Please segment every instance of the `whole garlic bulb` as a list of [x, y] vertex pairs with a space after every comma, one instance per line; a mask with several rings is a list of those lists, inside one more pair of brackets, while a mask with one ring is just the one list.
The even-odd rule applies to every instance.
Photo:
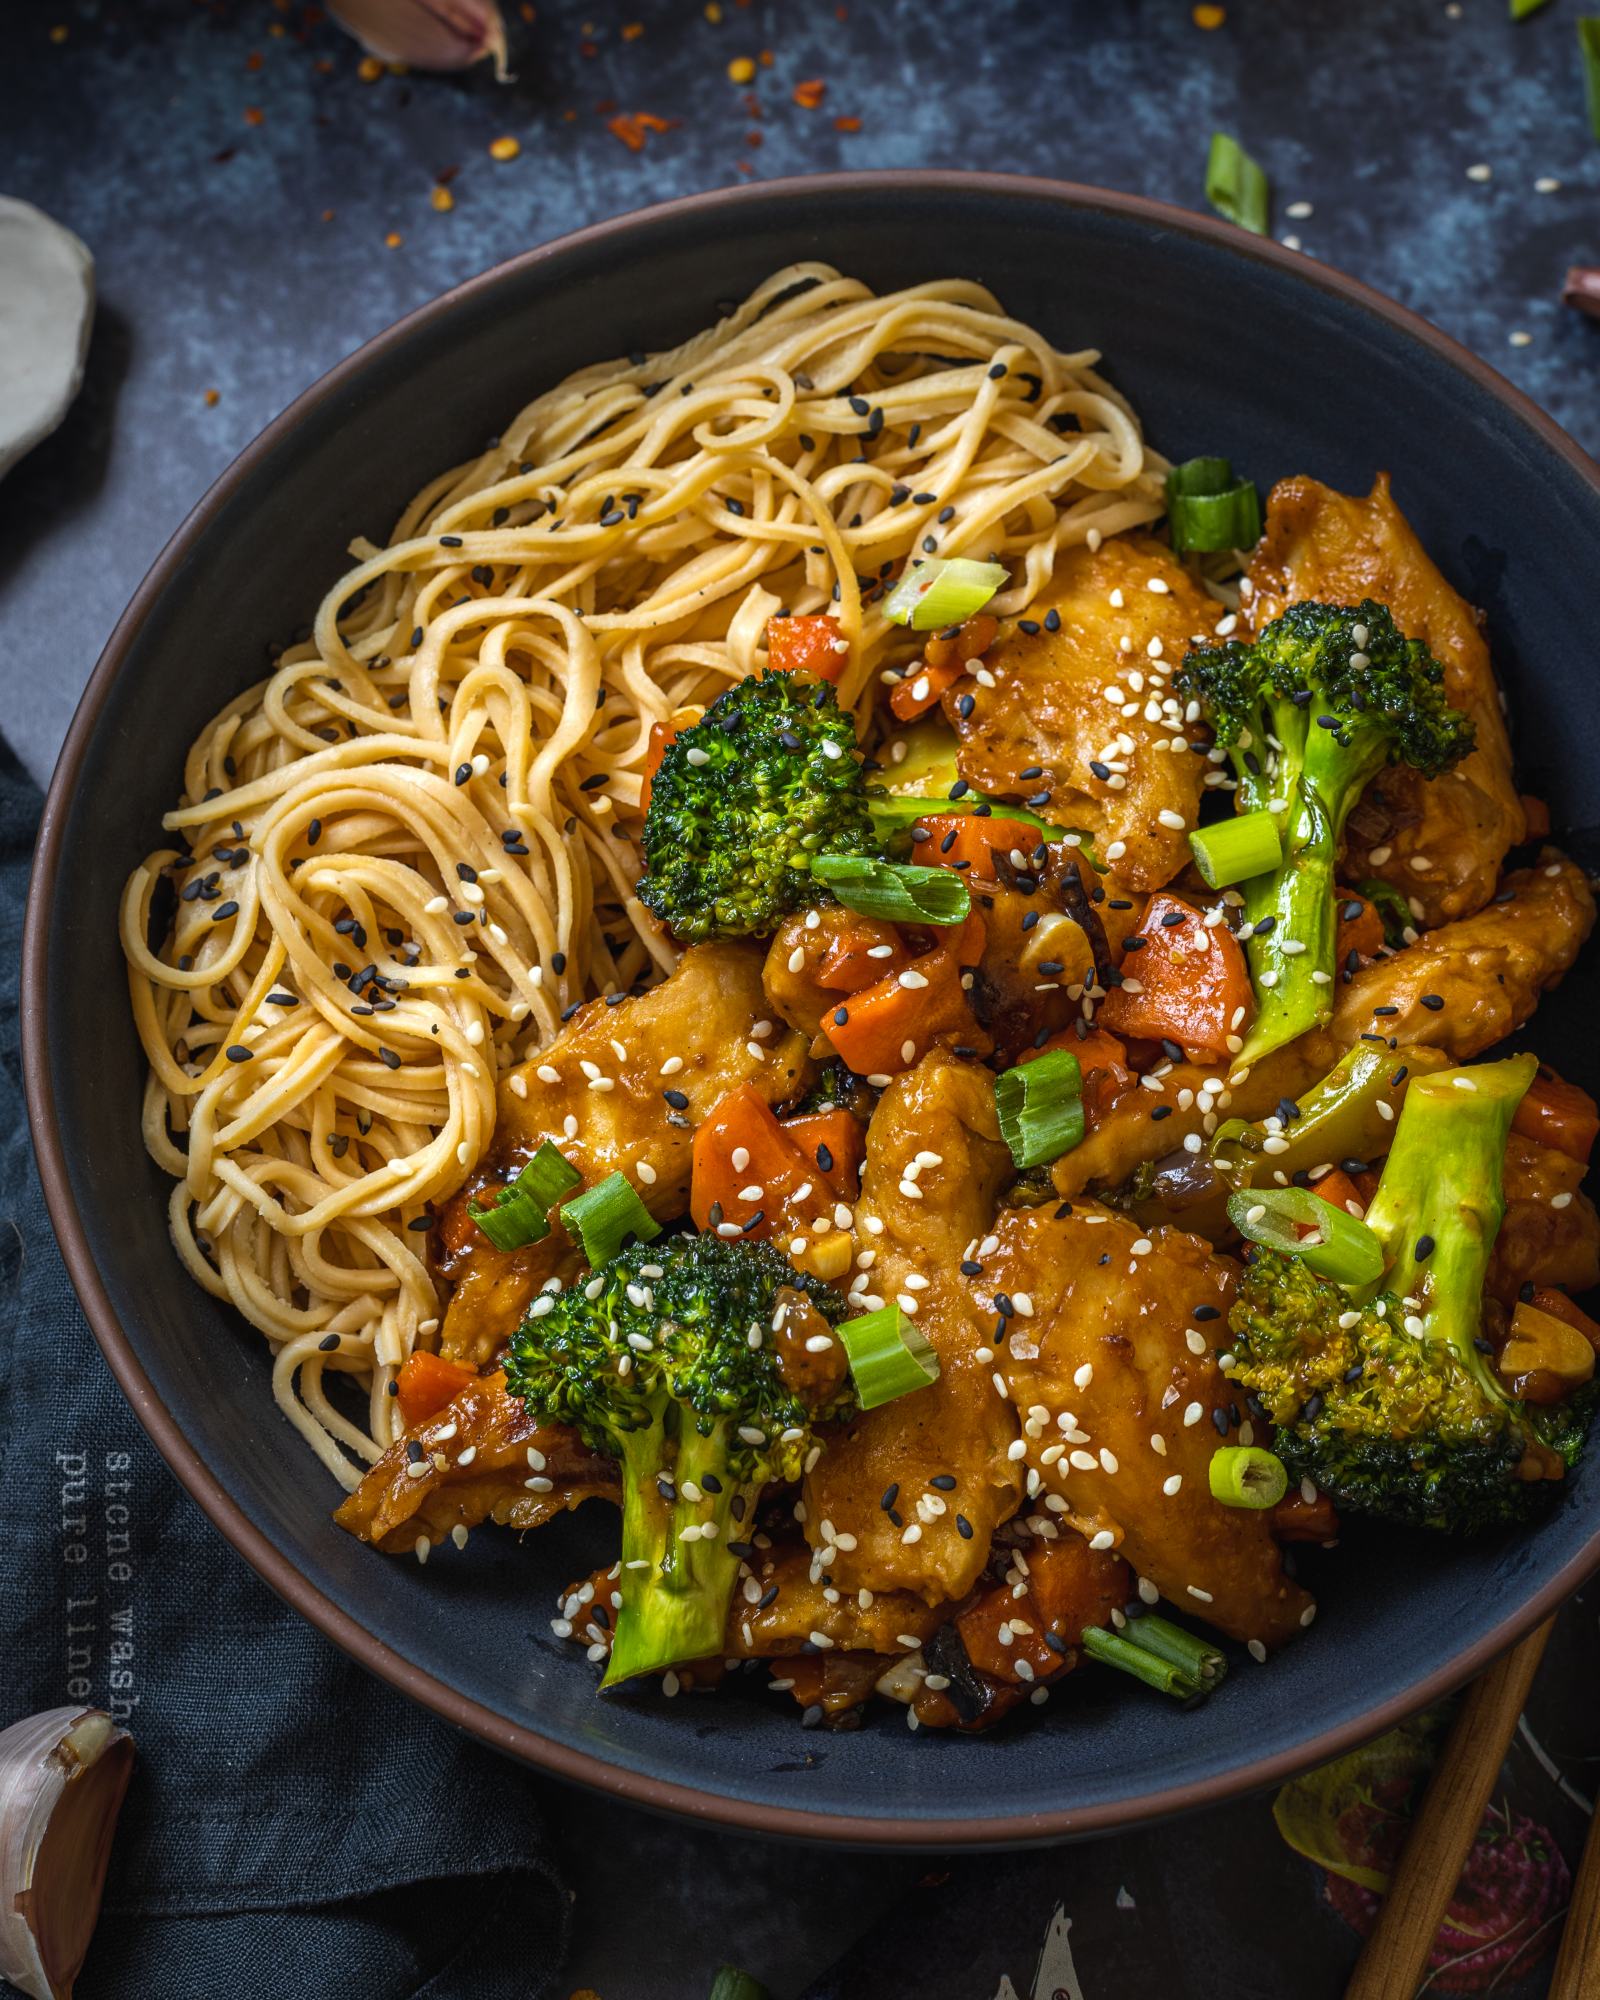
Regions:
[[132, 1738], [100, 1710], [67, 1707], [24, 1718], [0, 1733], [0, 1975], [35, 2000], [69, 2000], [98, 1916], [116, 1820], [130, 1778], [134, 1752]]
[[507, 80], [505, 28], [497, 0], [328, 0], [329, 11], [371, 54], [383, 60], [431, 70], [466, 69], [486, 57], [493, 57], [497, 79]]

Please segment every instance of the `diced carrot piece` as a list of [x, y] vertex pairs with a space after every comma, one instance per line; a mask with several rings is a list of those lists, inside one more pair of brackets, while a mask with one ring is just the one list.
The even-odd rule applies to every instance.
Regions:
[[968, 874], [973, 883], [997, 885], [999, 881], [994, 858], [995, 854], [1008, 855], [1015, 850], [1030, 858], [1042, 839], [1039, 829], [1017, 819], [973, 814], [930, 814], [916, 823], [929, 837], [914, 843], [913, 859], [918, 865], [952, 867]]
[[969, 660], [981, 657], [994, 642], [999, 630], [998, 621], [989, 613], [978, 613], [963, 622], [949, 639], [937, 633], [927, 640], [923, 657], [932, 668], [941, 669], [953, 662], [962, 667]]
[[910, 722], [931, 709], [965, 672], [967, 661], [980, 657], [998, 633], [998, 621], [986, 614], [979, 614], [961, 624], [950, 638], [935, 635], [926, 642], [922, 664], [907, 671], [904, 678], [893, 687], [889, 699], [890, 708], [899, 721]]
[[[696, 1132], [692, 1149], [691, 1216], [702, 1231], [724, 1222], [738, 1225], [751, 1241], [808, 1232], [815, 1216], [830, 1214], [836, 1200], [853, 1200], [858, 1188], [857, 1173], [863, 1149], [858, 1122], [843, 1110], [783, 1125], [753, 1087], [744, 1084], [722, 1098]], [[825, 1171], [818, 1163], [817, 1146], [825, 1145], [835, 1164]]]
[[1561, 1320], [1581, 1333], [1600, 1354], [1600, 1324], [1583, 1311], [1564, 1293], [1554, 1288], [1540, 1287], [1535, 1290], [1529, 1303], [1540, 1311]]
[[1243, 1035], [1253, 1014], [1254, 1000], [1244, 954], [1226, 925], [1205, 926], [1199, 912], [1181, 899], [1163, 891], [1152, 897], [1143, 918], [1142, 947], [1130, 950], [1135, 938], [1124, 940], [1123, 975], [1138, 984], [1138, 992], [1125, 985], [1112, 989], [1099, 1005], [1098, 1022], [1120, 1035], [1174, 1040], [1186, 1050], [1218, 1056], [1226, 1055], [1229, 1035]]
[[1551, 832], [1551, 819], [1548, 803], [1536, 795], [1520, 795], [1520, 803], [1524, 811], [1526, 826], [1525, 839], [1545, 839]]
[[427, 1350], [416, 1350], [404, 1360], [397, 1374], [397, 1399], [404, 1426], [409, 1430], [437, 1414], [469, 1383], [477, 1379], [477, 1370], [471, 1365], [446, 1358]]
[[841, 679], [849, 660], [849, 648], [835, 619], [825, 614], [769, 618], [766, 633], [769, 670], [783, 672], [802, 671], [835, 684]]
[[986, 944], [987, 932], [984, 918], [978, 910], [970, 908], [967, 916], [957, 925], [930, 927], [943, 948], [952, 953], [959, 969], [965, 971], [975, 969], [981, 962]]
[[1359, 1218], [1365, 1214], [1366, 1204], [1354, 1181], [1340, 1169], [1335, 1168], [1313, 1184], [1312, 1192], [1336, 1207]]
[[1327, 1495], [1319, 1491], [1313, 1500], [1307, 1501], [1300, 1487], [1291, 1488], [1272, 1510], [1271, 1527], [1274, 1537], [1281, 1542], [1309, 1541], [1326, 1542], [1335, 1538], [1339, 1530], [1339, 1519], [1333, 1503]]
[[1135, 1082], [1122, 1041], [1097, 1027], [1081, 1037], [1072, 1029], [1056, 1035], [1037, 1048], [1030, 1048], [1017, 1057], [1019, 1065], [1057, 1048], [1076, 1055], [1080, 1068], [1082, 1101], [1086, 1125], [1091, 1129], [1108, 1113], [1115, 1101]]
[[954, 660], [944, 666], [934, 667], [923, 662], [908, 670], [904, 678], [894, 685], [889, 694], [889, 706], [896, 718], [904, 723], [915, 720], [936, 705], [944, 692], [963, 676], [965, 662]]
[[666, 748], [679, 735], [681, 726], [674, 722], [654, 722], [651, 727], [641, 785], [640, 812], [648, 814], [654, 779], [660, 768]]
[[852, 1201], [859, 1189], [859, 1171], [864, 1155], [864, 1130], [859, 1120], [842, 1107], [828, 1112], [809, 1114], [783, 1121], [780, 1127], [834, 1193], [844, 1200]]
[[[1376, 958], [1384, 945], [1385, 939], [1382, 917], [1375, 905], [1356, 891], [1341, 888], [1338, 893], [1339, 920], [1336, 939], [1335, 962], [1342, 967], [1353, 949], [1364, 961]], [[1345, 914], [1351, 910], [1357, 911], [1354, 916]]]
[[[817, 985], [829, 991], [851, 993], [878, 982], [910, 960], [909, 955], [894, 924], [860, 916], [834, 933], [813, 972]], [[868, 954], [889, 946], [889, 956], [872, 957]]]
[[[912, 1067], [942, 1035], [970, 1036], [975, 1027], [961, 984], [961, 968], [976, 963], [970, 941], [975, 912], [959, 934], [956, 946], [943, 945], [915, 960], [913, 968], [921, 983], [909, 987], [901, 983], [902, 974], [895, 974], [857, 993], [821, 1022], [822, 1029], [842, 1060], [860, 1075], [894, 1075]], [[977, 919], [977, 956], [981, 956], [982, 919]]]
[[1600, 1108], [1587, 1092], [1563, 1079], [1544, 1065], [1518, 1106], [1511, 1128], [1521, 1135], [1586, 1164], [1596, 1137], [1600, 1132]]

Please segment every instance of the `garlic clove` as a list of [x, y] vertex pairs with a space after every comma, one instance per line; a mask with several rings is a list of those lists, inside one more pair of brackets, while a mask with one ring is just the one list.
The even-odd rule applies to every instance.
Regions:
[[502, 82], [508, 79], [504, 22], [496, 0], [329, 0], [329, 12], [373, 55], [385, 61], [431, 70], [462, 70], [489, 56], [493, 58], [496, 76]]
[[100, 1710], [67, 1707], [24, 1718], [0, 1733], [0, 1975], [34, 2000], [70, 2000], [98, 1916], [116, 1820], [131, 1776], [134, 1748], [131, 1736]]

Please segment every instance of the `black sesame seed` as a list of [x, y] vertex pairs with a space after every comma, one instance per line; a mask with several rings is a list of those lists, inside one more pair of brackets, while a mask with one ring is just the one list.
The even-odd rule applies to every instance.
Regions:
[[319, 1351], [330, 1352], [340, 1348], [340, 1336], [335, 1333], [330, 1333], [322, 1338], [318, 1343]]
[[249, 1048], [241, 1044], [234, 1044], [227, 1047], [225, 1051], [226, 1057], [230, 1062], [239, 1063], [246, 1062], [253, 1059], [254, 1052]]
[[1429, 993], [1419, 996], [1420, 1004], [1431, 1011], [1440, 1011], [1444, 1006], [1444, 1001], [1441, 995]]
[[957, 1513], [954, 1518], [957, 1531], [963, 1539], [969, 1540], [973, 1538], [973, 1528], [970, 1522], [964, 1515]]
[[401, 1065], [401, 1057], [395, 1051], [380, 1047], [378, 1053], [380, 1060], [392, 1070], [397, 1070]]
[[683, 1092], [675, 1089], [665, 1089], [662, 1094], [665, 1101], [676, 1110], [687, 1110], [689, 1100]]
[[931, 1476], [927, 1483], [930, 1487], [940, 1491], [954, 1491], [958, 1482], [953, 1475], [945, 1474]]

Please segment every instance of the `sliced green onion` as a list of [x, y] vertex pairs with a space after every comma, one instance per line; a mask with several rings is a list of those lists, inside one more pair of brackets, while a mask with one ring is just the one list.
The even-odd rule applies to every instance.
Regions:
[[842, 1322], [835, 1330], [847, 1353], [860, 1407], [869, 1410], [931, 1385], [940, 1375], [940, 1363], [935, 1351], [898, 1304], [892, 1304], [860, 1317]]
[[1577, 29], [1584, 71], [1585, 87], [1591, 131], [1600, 140], [1600, 16], [1580, 17], [1577, 23]]
[[928, 817], [965, 814], [1015, 820], [1033, 829], [1047, 842], [1058, 842], [1072, 833], [1078, 836], [1073, 844], [1087, 851], [1092, 837], [1086, 830], [1060, 827], [1021, 807], [969, 790], [955, 800], [942, 793], [896, 794], [874, 791], [867, 793], [873, 826], [883, 839], [910, 829]]
[[1287, 1187], [1246, 1190], [1231, 1195], [1227, 1203], [1228, 1218], [1245, 1239], [1302, 1261], [1314, 1272], [1346, 1286], [1362, 1286], [1375, 1283], [1382, 1277], [1385, 1261], [1382, 1245], [1371, 1227], [1306, 1188]]
[[771, 2000], [770, 1991], [750, 1975], [736, 1968], [725, 1965], [718, 1969], [707, 2000]]
[[1120, 1635], [1096, 1626], [1085, 1627], [1079, 1645], [1092, 1658], [1118, 1669], [1175, 1698], [1189, 1702], [1213, 1690], [1226, 1675], [1226, 1660], [1215, 1647], [1160, 1617], [1150, 1614], [1130, 1619]]
[[570, 1234], [580, 1238], [591, 1267], [598, 1268], [617, 1255], [630, 1235], [643, 1242], [660, 1235], [660, 1226], [622, 1173], [615, 1172], [562, 1207], [561, 1217]]
[[1253, 483], [1233, 478], [1231, 464], [1225, 459], [1204, 456], [1170, 468], [1165, 486], [1173, 548], [1180, 552], [1204, 552], [1253, 546], [1260, 536], [1262, 526], [1259, 496]]
[[1231, 136], [1221, 133], [1212, 134], [1205, 179], [1206, 198], [1223, 216], [1256, 234], [1267, 234], [1269, 223], [1269, 188], [1266, 174]]
[[1288, 1476], [1282, 1461], [1265, 1448], [1250, 1446], [1225, 1446], [1214, 1451], [1209, 1464], [1209, 1483], [1212, 1496], [1224, 1506], [1242, 1509], [1262, 1510], [1276, 1506], [1287, 1490]]
[[811, 873], [831, 890], [844, 907], [867, 916], [894, 922], [946, 925], [962, 922], [970, 912], [971, 898], [964, 879], [947, 868], [897, 864], [866, 857], [823, 854], [812, 863]]
[[1282, 865], [1282, 844], [1275, 815], [1265, 809], [1250, 812], [1191, 831], [1189, 840], [1195, 864], [1208, 887], [1218, 890], [1275, 870]]
[[995, 1082], [995, 1106], [999, 1127], [1019, 1170], [1048, 1163], [1080, 1144], [1086, 1127], [1081, 1095], [1081, 1072], [1077, 1057], [1068, 1050], [1054, 1050], [1005, 1071]]
[[1226, 492], [1234, 483], [1231, 462], [1224, 457], [1200, 456], [1170, 467], [1166, 479], [1166, 490], [1169, 501], [1178, 496], [1211, 496]]
[[914, 561], [884, 601], [883, 610], [888, 619], [916, 630], [938, 629], [958, 624], [982, 608], [1008, 582], [1008, 572], [1001, 565], [959, 558]]
[[548, 1211], [566, 1192], [581, 1184], [582, 1176], [547, 1140], [524, 1166], [514, 1181], [505, 1184], [491, 1202], [485, 1205], [469, 1198], [466, 1209], [470, 1218], [497, 1249], [507, 1252], [542, 1240], [549, 1232]]
[[1547, 3], [1547, 0], [1510, 0], [1509, 10], [1511, 19], [1518, 20], [1525, 18], [1538, 10]]

